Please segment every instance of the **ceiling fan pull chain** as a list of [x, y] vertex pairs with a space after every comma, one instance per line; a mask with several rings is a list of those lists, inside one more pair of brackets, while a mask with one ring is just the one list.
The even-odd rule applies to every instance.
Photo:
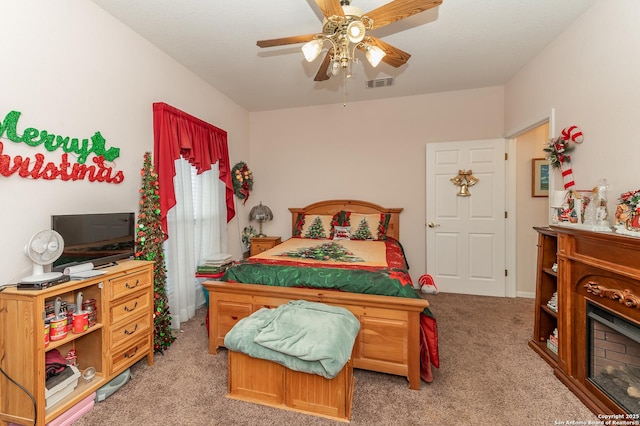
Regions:
[[346, 69], [342, 71], [343, 77], [343, 82], [342, 86], [343, 90], [343, 107], [346, 107], [346, 89], [347, 77], [347, 73]]

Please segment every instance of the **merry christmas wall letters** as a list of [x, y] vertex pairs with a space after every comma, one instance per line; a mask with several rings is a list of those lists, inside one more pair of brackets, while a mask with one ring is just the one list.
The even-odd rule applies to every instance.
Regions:
[[[12, 158], [8, 155], [3, 153], [4, 145], [0, 140], [0, 175], [7, 177], [16, 174], [22, 178], [43, 179], [47, 180], [60, 179], [64, 181], [88, 180], [92, 182], [121, 183], [124, 179], [123, 171], [117, 171], [107, 165], [104, 161], [112, 161], [119, 157], [121, 149], [113, 147], [106, 149], [106, 139], [97, 131], [92, 137], [82, 139], [53, 134], [46, 130], [39, 130], [33, 127], [26, 128], [19, 136], [17, 129], [21, 112], [11, 110], [0, 124], [0, 138], [6, 138], [15, 143], [23, 143], [34, 148], [41, 145], [49, 152], [60, 150], [64, 151], [59, 162], [47, 161], [42, 153], [37, 153], [33, 158], [16, 155]], [[75, 162], [69, 162], [69, 154], [76, 155]], [[95, 154], [91, 158], [92, 165], [85, 164], [91, 154]]]

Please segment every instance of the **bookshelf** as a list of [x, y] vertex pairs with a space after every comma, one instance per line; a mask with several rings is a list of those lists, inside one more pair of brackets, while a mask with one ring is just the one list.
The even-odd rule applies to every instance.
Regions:
[[529, 342], [529, 346], [533, 349], [552, 366], [556, 367], [558, 363], [558, 340], [562, 338], [558, 333], [558, 304], [557, 300], [558, 284], [557, 259], [558, 239], [556, 232], [546, 227], [533, 227], [538, 232], [536, 280], [536, 289], [533, 338]]

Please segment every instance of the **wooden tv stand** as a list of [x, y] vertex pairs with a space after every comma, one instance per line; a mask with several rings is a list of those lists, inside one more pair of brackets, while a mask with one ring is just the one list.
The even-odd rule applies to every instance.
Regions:
[[[153, 262], [128, 260], [104, 269], [105, 274], [88, 279], [71, 281], [41, 290], [19, 290], [11, 286], [0, 293], [0, 367], [9, 377], [22, 386], [24, 391], [4, 376], [0, 374], [0, 425], [11, 423], [26, 425], [45, 425], [68, 410], [145, 356], [149, 365], [153, 365], [153, 313], [154, 309], [153, 286]], [[70, 330], [64, 339], [52, 341], [45, 345], [44, 330], [45, 303], [59, 297], [69, 303], [75, 303], [78, 292], [83, 292], [84, 300], [96, 299], [97, 323], [82, 333], [75, 334]], [[87, 384], [81, 377], [72, 393], [45, 410], [45, 353], [57, 348], [63, 357], [72, 349], [76, 351], [78, 367], [81, 371], [93, 366], [96, 371], [95, 378]], [[33, 396], [35, 404], [26, 392]]]

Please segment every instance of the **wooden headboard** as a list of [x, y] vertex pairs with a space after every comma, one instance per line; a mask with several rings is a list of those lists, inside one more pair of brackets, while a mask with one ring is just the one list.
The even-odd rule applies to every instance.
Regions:
[[404, 208], [385, 208], [369, 202], [356, 200], [327, 200], [314, 203], [302, 208], [288, 208], [292, 214], [292, 235], [295, 234], [296, 220], [299, 214], [316, 214], [333, 215], [342, 210], [352, 212], [364, 214], [369, 214], [376, 213], [381, 214], [386, 213], [390, 214], [390, 218], [387, 235], [399, 241], [400, 230], [399, 227], [399, 216]]

